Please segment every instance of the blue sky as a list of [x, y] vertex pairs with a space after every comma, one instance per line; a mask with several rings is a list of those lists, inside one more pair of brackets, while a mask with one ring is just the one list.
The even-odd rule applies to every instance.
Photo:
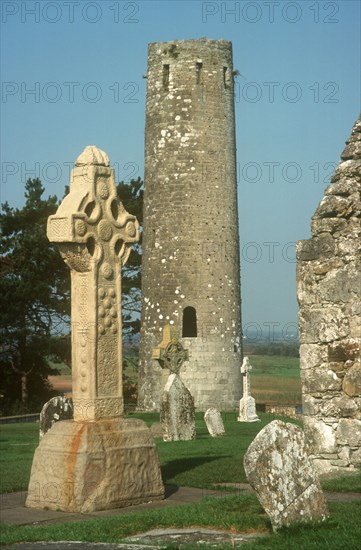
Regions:
[[266, 337], [271, 326], [291, 334], [297, 321], [294, 250], [296, 241], [310, 237], [310, 219], [321, 199], [360, 108], [360, 3], [356, 1], [251, 1], [247, 2], [157, 1], [10, 1], [2, 0], [1, 66], [2, 91], [1, 110], [1, 202], [7, 201], [14, 206], [22, 206], [24, 183], [28, 177], [40, 177], [48, 194], [62, 195], [69, 178], [71, 164], [87, 144], [94, 144], [106, 151], [115, 167], [118, 179], [143, 176], [145, 97], [146, 80], [141, 77], [147, 71], [147, 46], [149, 42], [203, 37], [232, 40], [235, 67], [240, 71], [236, 86], [237, 153], [239, 169], [238, 192], [240, 225], [243, 315], [245, 332], [257, 327]]

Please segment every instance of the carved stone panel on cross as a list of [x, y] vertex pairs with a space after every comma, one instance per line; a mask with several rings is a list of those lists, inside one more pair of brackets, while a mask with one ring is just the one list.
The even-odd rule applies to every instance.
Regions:
[[139, 238], [139, 226], [136, 218], [127, 212], [117, 197], [113, 169], [109, 167], [109, 159], [105, 153], [93, 146], [88, 146], [77, 160], [71, 177], [70, 192], [65, 198], [54, 216], [50, 216], [48, 222], [48, 239], [58, 244], [62, 257], [71, 270], [72, 336], [72, 364], [74, 420], [92, 420], [117, 416], [123, 413], [122, 370], [121, 277], [121, 268], [126, 262], [130, 252], [130, 244], [137, 242]]

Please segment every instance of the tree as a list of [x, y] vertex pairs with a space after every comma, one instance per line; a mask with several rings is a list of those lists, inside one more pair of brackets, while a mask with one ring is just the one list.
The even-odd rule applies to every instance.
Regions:
[[[49, 242], [46, 235], [47, 218], [56, 212], [59, 202], [55, 195], [43, 200], [44, 189], [39, 179], [29, 179], [25, 186], [25, 206], [20, 209], [11, 208], [8, 203], [3, 204], [0, 216], [0, 264], [1, 268], [0, 289], [2, 315], [0, 319], [0, 367], [1, 371], [0, 392], [0, 413], [5, 414], [17, 407], [17, 412], [38, 408], [54, 393], [48, 382], [48, 375], [58, 373], [49, 367], [49, 358], [71, 365], [69, 322], [70, 318], [70, 273], [60, 254], [57, 246]], [[123, 324], [124, 332], [131, 338], [140, 331], [140, 319], [141, 243], [133, 246], [127, 263], [122, 272]], [[142, 223], [143, 183], [139, 177], [128, 184], [120, 182], [117, 187], [118, 196], [128, 211]], [[65, 196], [70, 191], [66, 187]]]
[[57, 198], [53, 196], [43, 199], [44, 189], [39, 179], [29, 179], [25, 186], [25, 206], [20, 209], [11, 208], [8, 203], [3, 204], [0, 216], [0, 257], [1, 265], [0, 290], [2, 314], [0, 318], [0, 364], [1, 372], [0, 393], [2, 397], [0, 407], [3, 415], [10, 403], [21, 401], [24, 410], [39, 408], [52, 393], [47, 377], [55, 372], [49, 367], [47, 359], [52, 352], [51, 345], [52, 337], [63, 332], [69, 320], [69, 289], [70, 283], [68, 271], [56, 247], [50, 244], [46, 235], [46, 225], [48, 217], [56, 211], [58, 204]]
[[[141, 266], [142, 254], [141, 250], [142, 232], [139, 243], [132, 246], [131, 252], [127, 262], [122, 271], [122, 301], [123, 323], [123, 333], [131, 338], [140, 333], [141, 288]], [[136, 216], [140, 225], [142, 226], [143, 220], [143, 182], [139, 176], [137, 180], [132, 179], [129, 184], [121, 182], [117, 185], [117, 192], [119, 198], [128, 212]]]

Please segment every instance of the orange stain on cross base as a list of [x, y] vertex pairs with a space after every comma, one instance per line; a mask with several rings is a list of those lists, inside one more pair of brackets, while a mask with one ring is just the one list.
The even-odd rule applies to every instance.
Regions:
[[73, 486], [75, 482], [75, 470], [78, 452], [83, 433], [87, 428], [87, 424], [84, 423], [73, 437], [71, 443], [67, 463], [67, 475], [66, 479], [70, 486], [70, 490], [68, 494], [68, 501], [67, 505], [69, 506], [70, 503], [74, 494]]

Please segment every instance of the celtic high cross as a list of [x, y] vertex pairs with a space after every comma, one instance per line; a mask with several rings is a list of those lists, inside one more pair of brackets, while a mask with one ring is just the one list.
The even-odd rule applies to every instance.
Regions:
[[117, 197], [113, 169], [109, 167], [109, 159], [104, 152], [93, 146], [88, 146], [78, 158], [71, 176], [70, 191], [59, 207], [56, 214], [49, 217], [47, 232], [49, 240], [59, 246], [61, 255], [71, 271], [72, 362], [74, 420], [79, 421], [116, 417], [123, 413], [122, 365], [121, 273], [121, 268], [126, 262], [130, 252], [130, 244], [139, 241], [139, 226], [136, 218], [127, 212]]

